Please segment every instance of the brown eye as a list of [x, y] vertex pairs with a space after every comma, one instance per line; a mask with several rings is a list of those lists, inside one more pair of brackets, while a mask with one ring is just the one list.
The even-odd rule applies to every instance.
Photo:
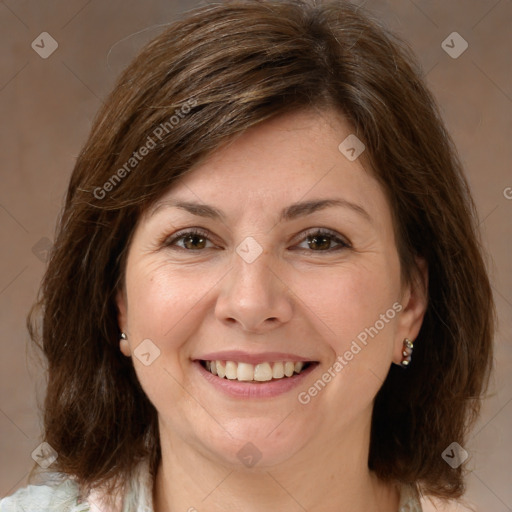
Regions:
[[[188, 251], [198, 251], [209, 248], [213, 246], [206, 233], [194, 230], [179, 233], [177, 234], [169, 240], [165, 242], [165, 246], [171, 248], [176, 248]], [[210, 242], [210, 246], [206, 245]]]
[[206, 244], [206, 238], [200, 235], [192, 234], [181, 238], [184, 240], [183, 244], [186, 249], [195, 250], [205, 248]]
[[321, 235], [323, 236], [309, 236], [308, 239], [308, 244], [310, 249], [313, 249], [326, 250], [330, 249], [331, 244], [331, 240], [329, 236]]
[[309, 249], [313, 252], [331, 252], [351, 247], [349, 242], [345, 241], [336, 234], [329, 231], [317, 229], [306, 234], [303, 243], [307, 243], [307, 247], [301, 247], [305, 249]]

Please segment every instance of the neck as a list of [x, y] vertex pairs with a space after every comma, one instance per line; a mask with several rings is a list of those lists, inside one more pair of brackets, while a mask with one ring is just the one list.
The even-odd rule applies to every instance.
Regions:
[[[214, 454], [205, 453], [161, 427], [162, 458], [156, 477], [154, 489], [154, 512], [197, 511], [221, 512], [234, 509], [246, 512], [260, 512], [264, 510], [323, 512], [350, 512], [372, 510], [384, 512], [394, 512], [398, 511], [399, 495], [396, 487], [380, 481], [367, 467], [369, 439], [369, 422], [360, 430], [356, 429], [344, 436], [327, 436], [323, 431], [316, 439], [284, 462], [271, 466], [261, 467], [257, 464], [251, 468], [233, 467]], [[337, 443], [321, 441], [326, 439], [339, 439]]]

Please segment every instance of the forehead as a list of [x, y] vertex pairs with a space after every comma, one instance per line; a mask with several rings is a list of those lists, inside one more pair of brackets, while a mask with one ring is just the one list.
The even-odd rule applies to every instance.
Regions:
[[364, 154], [351, 162], [339, 148], [340, 144], [350, 136], [354, 136], [352, 127], [341, 115], [332, 112], [305, 110], [282, 115], [263, 122], [251, 128], [225, 146], [215, 151], [205, 160], [181, 177], [147, 212], [148, 217], [177, 200], [190, 202], [215, 204], [221, 209], [232, 209], [238, 216], [249, 209], [259, 209], [262, 213], [297, 202], [328, 197], [335, 197], [360, 207], [377, 219], [382, 218], [383, 210], [388, 210], [386, 200], [378, 182], [363, 165]]

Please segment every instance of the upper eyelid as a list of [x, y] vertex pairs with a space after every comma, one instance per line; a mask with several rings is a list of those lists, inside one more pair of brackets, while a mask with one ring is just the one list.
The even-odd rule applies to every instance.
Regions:
[[171, 235], [164, 237], [163, 242], [170, 242], [178, 240], [189, 234], [202, 235], [209, 239], [214, 236], [209, 230], [202, 228], [189, 227], [191, 228], [186, 228], [182, 229]]

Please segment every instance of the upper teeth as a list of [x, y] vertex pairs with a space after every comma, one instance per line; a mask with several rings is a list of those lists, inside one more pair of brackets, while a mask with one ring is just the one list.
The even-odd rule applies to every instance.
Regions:
[[294, 373], [300, 373], [304, 366], [304, 362], [277, 362], [273, 363], [265, 362], [254, 365], [242, 362], [226, 361], [220, 361], [206, 361], [206, 367], [211, 373], [220, 377], [232, 380], [245, 381], [269, 381], [273, 379], [279, 379], [285, 377], [291, 377]]

